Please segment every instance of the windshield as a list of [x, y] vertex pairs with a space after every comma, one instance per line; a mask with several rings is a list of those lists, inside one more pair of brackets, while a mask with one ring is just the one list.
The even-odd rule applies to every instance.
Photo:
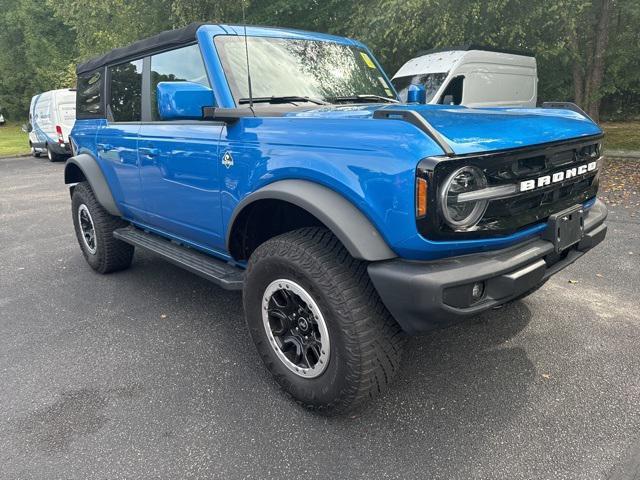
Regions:
[[392, 81], [402, 102], [406, 102], [408, 89], [411, 84], [423, 84], [426, 90], [426, 103], [430, 102], [448, 75], [448, 71], [441, 73], [433, 73], [400, 77], [394, 78]]
[[[368, 54], [363, 50], [354, 47], [333, 42], [261, 37], [247, 37], [252, 85], [252, 94], [253, 98], [292, 96], [307, 97], [328, 101], [341, 97], [360, 95], [375, 95], [396, 100], [391, 86]], [[249, 96], [247, 77], [247, 64], [245, 48], [245, 38], [241, 36], [215, 36], [215, 44], [236, 102]]]

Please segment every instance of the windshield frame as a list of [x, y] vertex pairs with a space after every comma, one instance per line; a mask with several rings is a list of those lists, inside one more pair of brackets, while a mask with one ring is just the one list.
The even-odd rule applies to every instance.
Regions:
[[[246, 37], [251, 40], [272, 40], [298, 42], [306, 42], [320, 44], [332, 44], [359, 52], [371, 62], [372, 66], [367, 63], [370, 68], [374, 69], [383, 89], [382, 96], [396, 102], [400, 100], [398, 94], [390, 79], [375, 57], [366, 46], [354, 41], [341, 41], [313, 38], [305, 38], [274, 35], [250, 35]], [[232, 39], [237, 42], [242, 41], [244, 46], [244, 39], [243, 35], [223, 34], [213, 35], [213, 46], [217, 54], [219, 63], [230, 95], [235, 104], [236, 108], [241, 108], [249, 105], [239, 101], [249, 95], [243, 95], [241, 88], [245, 87], [240, 83], [243, 81], [248, 83], [246, 78], [242, 79], [234, 73], [228, 61], [227, 56], [220, 43]], [[252, 77], [252, 97], [265, 97], [256, 91], [255, 84], [255, 70], [253, 66], [257, 60], [252, 54], [251, 43], [249, 43], [249, 64]], [[295, 92], [290, 92], [286, 95], [274, 94], [267, 96], [306, 96]], [[354, 95], [372, 95], [381, 92], [348, 92]], [[314, 97], [325, 101], [329, 104], [338, 104], [344, 102], [330, 103], [330, 97], [318, 96]], [[383, 101], [377, 101], [372, 98], [371, 103], [386, 103]]]

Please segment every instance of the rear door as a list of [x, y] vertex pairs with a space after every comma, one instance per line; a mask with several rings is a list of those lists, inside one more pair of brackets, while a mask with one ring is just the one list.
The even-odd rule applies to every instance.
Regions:
[[96, 149], [101, 165], [109, 179], [109, 183], [126, 217], [135, 220], [144, 221], [144, 201], [140, 183], [137, 146], [141, 120], [141, 103], [143, 60], [139, 59], [107, 67], [106, 106], [106, 120], [98, 130], [96, 138]]
[[76, 117], [76, 91], [68, 90], [66, 91], [60, 91], [57, 96], [56, 108], [57, 124], [61, 126], [63, 137], [65, 143], [69, 142], [69, 135], [74, 125]]
[[219, 140], [224, 124], [220, 122], [200, 121], [162, 121], [158, 114], [156, 98], [156, 85], [162, 81], [188, 81], [210, 86], [202, 57], [198, 45], [193, 45], [153, 55], [149, 59], [149, 85], [144, 94], [149, 100], [144, 102], [149, 110], [149, 121], [142, 124], [139, 138], [140, 174], [151, 226], [180, 238], [210, 249], [223, 250], [224, 242], [221, 225], [219, 164], [217, 160]]

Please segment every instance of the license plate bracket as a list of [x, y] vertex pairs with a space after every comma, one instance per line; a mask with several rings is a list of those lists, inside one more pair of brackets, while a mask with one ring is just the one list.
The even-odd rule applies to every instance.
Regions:
[[554, 245], [557, 254], [576, 244], [581, 240], [584, 234], [584, 208], [580, 205], [576, 205], [572, 207], [552, 215], [548, 218], [547, 228], [543, 237], [547, 240], [551, 241]]

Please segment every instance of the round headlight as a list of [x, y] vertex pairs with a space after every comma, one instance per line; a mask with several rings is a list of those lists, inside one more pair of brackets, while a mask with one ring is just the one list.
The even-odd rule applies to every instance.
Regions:
[[461, 203], [457, 197], [461, 194], [471, 192], [485, 188], [487, 184], [486, 178], [483, 173], [479, 168], [472, 166], [465, 166], [453, 172], [446, 180], [442, 186], [440, 197], [441, 208], [444, 219], [448, 225], [457, 230], [463, 229], [467, 229], [475, 225], [482, 217], [488, 205], [488, 200], [465, 201]]

